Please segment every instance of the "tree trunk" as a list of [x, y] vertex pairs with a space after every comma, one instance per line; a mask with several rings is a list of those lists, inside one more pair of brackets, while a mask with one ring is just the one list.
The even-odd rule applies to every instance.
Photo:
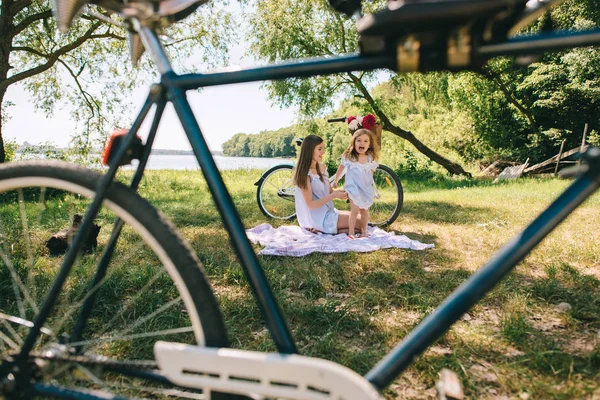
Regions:
[[[12, 30], [14, 17], [11, 12], [10, 6], [12, 5], [13, 1], [2, 1], [0, 12], [0, 83], [6, 81], [10, 67], [9, 60], [10, 52], [13, 36]], [[4, 140], [2, 134], [2, 107], [4, 96], [6, 93], [6, 88], [3, 87], [0, 91], [0, 163], [4, 163], [6, 158], [4, 144]]]
[[526, 107], [519, 102], [507, 86], [502, 79], [500, 74], [489, 72], [488, 77], [498, 86], [505, 96], [508, 101], [524, 115], [527, 119], [529, 123], [532, 133], [536, 134], [538, 131], [537, 122], [536, 122], [530, 107]]
[[[2, 134], [2, 126], [0, 123], [0, 164], [5, 162], [6, 158], [5, 150], [4, 146], [4, 142]], [[0, 95], [0, 120], [1, 122], [2, 115], [2, 111], [1, 107], [3, 95]]]
[[445, 168], [450, 173], [453, 175], [462, 175], [471, 177], [471, 174], [463, 169], [462, 166], [448, 159], [434, 151], [423, 143], [410, 132], [402, 129], [392, 123], [384, 112], [379, 107], [359, 78], [351, 73], [349, 75], [356, 87], [373, 109], [375, 113], [381, 121], [384, 129], [408, 141], [420, 152], [431, 160]]

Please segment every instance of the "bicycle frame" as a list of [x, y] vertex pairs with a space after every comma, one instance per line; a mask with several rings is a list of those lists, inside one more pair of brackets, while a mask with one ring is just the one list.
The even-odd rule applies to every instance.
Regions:
[[[147, 50], [151, 55], [161, 74], [160, 83], [154, 84], [137, 117], [102, 180], [98, 183], [96, 195], [88, 209], [79, 230], [47, 297], [34, 321], [34, 325], [25, 339], [18, 361], [25, 362], [60, 291], [97, 213], [110, 183], [114, 178], [119, 164], [153, 105], [155, 109], [153, 120], [140, 162], [129, 185], [136, 189], [142, 177], [167, 101], [172, 102], [193, 150], [230, 238], [277, 349], [280, 353], [289, 354], [299, 353], [264, 272], [248, 238], [235, 206], [216, 165], [186, 97], [187, 90], [216, 85], [319, 75], [382, 68], [396, 69], [396, 55], [368, 56], [352, 55], [329, 58], [318, 58], [232, 72], [177, 75], [173, 70], [155, 31], [138, 25], [137, 29]], [[387, 386], [421, 353], [438, 338], [472, 306], [488, 292], [509, 272], [549, 233], [600, 186], [600, 150], [591, 148], [584, 156], [587, 162], [580, 177], [521, 233], [516, 236], [498, 252], [496, 256], [454, 291], [452, 295], [419, 325], [365, 376], [378, 391]], [[526, 44], [519, 40], [483, 49], [486, 56], [542, 52], [558, 47], [597, 44], [600, 33], [594, 33], [590, 36], [568, 36], [551, 34]], [[101, 280], [105, 273], [121, 227], [120, 221], [116, 221], [112, 235], [94, 278], [94, 282]], [[76, 341], [84, 328], [93, 306], [92, 296], [84, 305], [72, 336]]]

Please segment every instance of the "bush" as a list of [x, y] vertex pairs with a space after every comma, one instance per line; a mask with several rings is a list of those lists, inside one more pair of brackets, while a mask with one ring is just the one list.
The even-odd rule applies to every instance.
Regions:
[[4, 143], [5, 156], [5, 160], [6, 162], [14, 160], [16, 155], [16, 150], [18, 146], [17, 142], [14, 140], [6, 140]]

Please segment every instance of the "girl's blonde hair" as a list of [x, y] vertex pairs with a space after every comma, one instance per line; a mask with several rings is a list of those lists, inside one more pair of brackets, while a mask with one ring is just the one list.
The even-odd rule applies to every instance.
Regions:
[[[309, 135], [303, 139], [300, 151], [298, 162], [295, 168], [294, 179], [295, 184], [302, 189], [307, 188], [307, 179], [311, 164], [314, 149], [324, 141], [321, 137], [314, 135]], [[317, 173], [321, 181], [324, 182], [323, 176], [318, 164], [316, 166]]]
[[369, 148], [367, 151], [367, 155], [370, 155], [375, 162], [379, 159], [379, 148], [374, 142], [375, 139], [373, 134], [370, 130], [364, 129], [358, 129], [353, 133], [351, 141], [349, 145], [342, 155], [345, 158], [352, 161], [358, 161], [358, 154], [355, 148], [355, 142], [357, 138], [363, 135], [367, 135], [369, 138]]

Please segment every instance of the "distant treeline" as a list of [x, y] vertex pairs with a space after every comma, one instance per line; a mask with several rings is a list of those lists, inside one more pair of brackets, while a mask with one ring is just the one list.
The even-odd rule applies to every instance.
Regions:
[[[61, 148], [56, 146], [44, 144], [38, 145], [33, 145], [26, 142], [21, 146], [16, 149], [16, 153], [19, 154], [27, 153], [30, 154], [45, 154], [49, 152], [66, 152], [69, 148]], [[192, 150], [183, 150], [161, 149], [152, 149], [151, 154], [154, 155], [192, 155], [194, 154]], [[103, 149], [98, 148], [94, 148], [90, 150], [90, 154], [102, 154]], [[223, 155], [223, 151], [211, 151], [211, 155]]]
[[223, 152], [225, 156], [248, 157], [294, 157], [296, 154], [296, 145], [294, 139], [302, 135], [295, 125], [275, 131], [265, 131], [258, 134], [250, 135], [252, 134], [239, 133], [223, 144]]
[[[151, 155], [192, 155], [194, 154], [192, 150], [181, 150], [161, 149], [152, 149]], [[213, 155], [223, 155], [223, 151], [211, 151], [212, 156]]]

